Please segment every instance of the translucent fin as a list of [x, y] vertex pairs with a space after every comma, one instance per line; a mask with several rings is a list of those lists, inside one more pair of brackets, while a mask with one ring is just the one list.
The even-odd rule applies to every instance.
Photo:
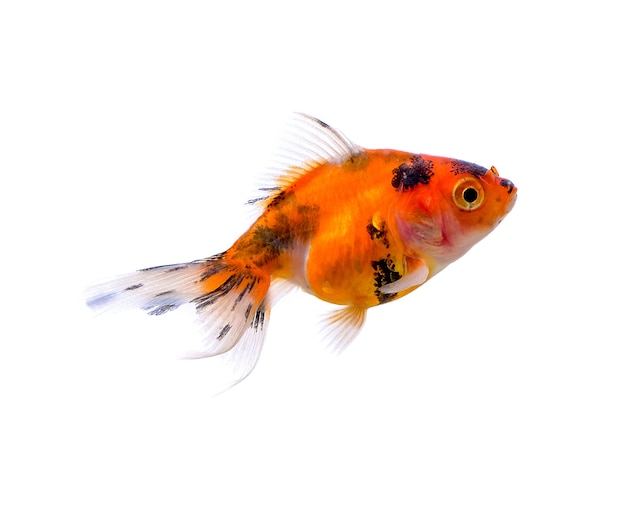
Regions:
[[301, 113], [295, 113], [290, 126], [291, 128], [287, 137], [284, 149], [282, 151], [284, 159], [287, 163], [286, 169], [293, 167], [313, 167], [322, 162], [334, 162], [338, 163], [361, 152], [361, 148], [348, 139], [344, 134], [315, 117]]
[[356, 337], [359, 333], [365, 322], [367, 308], [355, 306], [346, 306], [346, 307], [328, 314], [324, 322], [325, 330], [324, 328], [323, 340], [327, 345], [330, 351], [338, 354], [345, 350]]
[[234, 378], [233, 385], [247, 376], [255, 366], [261, 349], [269, 312], [269, 304], [266, 299], [271, 279], [264, 272], [230, 265], [223, 254], [189, 263], [155, 267], [138, 271], [89, 288], [86, 292], [87, 305], [98, 312], [137, 308], [144, 310], [147, 314], [159, 316], [174, 310], [183, 305], [192, 305], [197, 315], [196, 322], [200, 330], [201, 339], [199, 349], [187, 353], [184, 357], [193, 358], [209, 357], [230, 352], [228, 360], [231, 364]]
[[362, 148], [352, 142], [343, 134], [322, 121], [311, 116], [301, 113], [295, 113], [288, 127], [281, 147], [274, 157], [269, 176], [271, 180], [259, 189], [266, 194], [252, 199], [248, 203], [263, 203], [291, 184], [304, 174], [319, 165], [327, 162], [340, 164], [347, 159], [358, 155], [362, 152]]
[[[211, 377], [215, 382], [210, 385], [212, 390], [210, 394], [217, 395], [231, 388], [246, 378], [256, 366], [262, 350], [269, 317], [269, 309], [263, 305], [256, 311], [254, 323], [249, 326], [241, 337], [233, 347], [227, 351], [210, 359]], [[195, 353], [189, 353], [183, 356], [184, 359], [193, 359], [206, 357]]]
[[93, 285], [86, 290], [85, 295], [87, 305], [93, 310], [99, 313], [139, 308], [145, 311], [150, 315], [161, 315], [175, 309], [202, 294], [197, 280], [201, 277], [205, 267], [202, 263], [196, 262], [155, 267], [116, 277], [103, 283]]

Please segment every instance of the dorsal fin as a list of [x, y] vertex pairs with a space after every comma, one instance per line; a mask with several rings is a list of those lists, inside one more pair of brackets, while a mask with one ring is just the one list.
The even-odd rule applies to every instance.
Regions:
[[259, 189], [265, 195], [249, 200], [250, 204], [259, 203], [263, 204], [306, 173], [321, 164], [328, 162], [340, 163], [345, 160], [361, 153], [362, 148], [352, 142], [343, 134], [317, 118], [303, 113], [294, 113], [287, 127], [283, 141], [272, 161], [269, 176], [272, 182]]

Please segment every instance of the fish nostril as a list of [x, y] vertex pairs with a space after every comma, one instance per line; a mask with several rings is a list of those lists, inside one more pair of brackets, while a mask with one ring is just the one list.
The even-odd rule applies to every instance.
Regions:
[[502, 186], [506, 188], [507, 188], [507, 193], [511, 194], [510, 193], [515, 189], [515, 186], [510, 180], [506, 179], [501, 179], [500, 184]]

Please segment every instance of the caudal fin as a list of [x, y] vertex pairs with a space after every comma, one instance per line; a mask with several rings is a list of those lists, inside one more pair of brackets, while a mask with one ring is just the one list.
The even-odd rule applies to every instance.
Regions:
[[158, 316], [175, 310], [183, 305], [192, 305], [195, 309], [201, 336], [201, 344], [198, 350], [190, 353], [185, 357], [194, 358], [210, 357], [223, 354], [232, 367], [233, 377], [231, 386], [244, 379], [256, 365], [261, 349], [269, 315], [267, 296], [271, 278], [264, 272], [229, 263], [223, 253], [215, 256], [193, 262], [149, 268], [115, 278], [107, 282], [90, 287], [85, 293], [88, 306], [99, 312], [138, 308], [150, 315]]

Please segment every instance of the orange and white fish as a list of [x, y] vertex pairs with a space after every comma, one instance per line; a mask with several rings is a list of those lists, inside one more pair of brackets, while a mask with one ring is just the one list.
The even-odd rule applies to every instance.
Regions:
[[204, 357], [229, 354], [235, 364], [233, 385], [247, 376], [255, 366], [261, 350], [273, 299], [268, 294], [271, 284], [284, 279], [323, 300], [344, 307], [330, 314], [327, 332], [334, 349], [341, 350], [353, 340], [363, 325], [368, 308], [393, 301], [413, 291], [461, 256], [496, 227], [514, 206], [517, 189], [511, 181], [501, 178], [494, 167], [490, 169], [456, 159], [384, 149], [364, 149], [354, 144], [338, 131], [311, 116], [297, 115], [295, 119], [298, 137], [284, 158], [284, 171], [273, 188], [261, 189], [270, 193], [257, 201], [263, 206], [263, 212], [250, 228], [225, 252], [192, 262], [144, 269], [93, 287], [87, 291], [87, 304], [94, 309], [139, 308], [151, 315], [161, 315], [185, 305], [194, 306], [202, 338], [202, 348], [190, 357]]

